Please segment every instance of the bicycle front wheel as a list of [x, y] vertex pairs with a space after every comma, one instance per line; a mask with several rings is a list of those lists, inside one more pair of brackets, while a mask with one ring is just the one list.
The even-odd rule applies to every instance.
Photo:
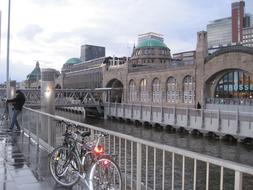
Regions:
[[122, 182], [122, 178], [120, 170], [118, 166], [112, 159], [108, 158], [100, 158], [91, 168], [89, 179], [89, 184], [90, 190], [122, 190], [123, 187]]
[[79, 163], [76, 155], [70, 151], [68, 147], [64, 146], [60, 146], [53, 150], [53, 151], [50, 156], [49, 163], [50, 172], [56, 182], [62, 185], [62, 186], [69, 187], [74, 185], [79, 181], [80, 177], [79, 173], [80, 169], [80, 165]]

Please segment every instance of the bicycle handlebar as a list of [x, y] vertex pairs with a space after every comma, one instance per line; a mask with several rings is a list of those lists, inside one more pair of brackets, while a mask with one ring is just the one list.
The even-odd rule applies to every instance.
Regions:
[[[91, 134], [91, 132], [83, 132], [83, 133], [79, 131], [74, 131], [76, 132], [72, 132], [70, 133], [74, 136], [70, 137], [71, 138], [76, 141], [81, 144], [84, 142], [82, 140], [82, 142], [77, 140], [79, 139], [77, 138], [79, 134], [82, 138], [92, 135]], [[98, 134], [94, 134], [95, 138], [96, 137], [95, 143], [94, 143], [96, 147], [100, 142], [100, 139], [104, 137], [106, 137], [109, 135], [104, 133], [100, 133]], [[58, 120], [57, 122], [61, 124], [62, 123], [66, 125], [68, 129], [68, 127], [75, 127], [79, 126], [73, 123], [67, 122], [64, 120]]]

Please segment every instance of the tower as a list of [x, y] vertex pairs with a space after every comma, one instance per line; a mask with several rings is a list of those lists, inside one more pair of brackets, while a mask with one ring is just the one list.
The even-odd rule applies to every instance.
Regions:
[[231, 11], [232, 19], [232, 41], [233, 43], [242, 42], [242, 35], [243, 28], [244, 12], [245, 2], [242, 0], [240, 2], [236, 2], [232, 3]]
[[196, 57], [196, 79], [196, 92], [195, 103], [200, 102], [204, 107], [205, 90], [204, 92], [205, 86], [205, 82], [203, 76], [204, 78], [205, 70], [205, 65], [204, 67], [205, 57], [206, 57], [208, 52], [207, 45], [207, 32], [203, 31], [201, 31], [197, 33], [197, 38]]

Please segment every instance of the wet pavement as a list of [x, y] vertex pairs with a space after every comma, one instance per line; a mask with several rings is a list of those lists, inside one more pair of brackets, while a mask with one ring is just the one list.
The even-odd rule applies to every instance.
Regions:
[[[0, 122], [0, 190], [50, 190], [67, 189], [55, 183], [49, 172], [48, 161], [48, 152], [41, 147], [36, 144], [23, 133], [12, 132], [7, 132], [7, 127]], [[79, 183], [70, 189], [74, 189], [72, 190], [86, 189], [82, 181]]]

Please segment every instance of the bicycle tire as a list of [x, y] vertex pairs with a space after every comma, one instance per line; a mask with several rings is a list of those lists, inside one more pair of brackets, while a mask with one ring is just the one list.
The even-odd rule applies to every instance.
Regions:
[[[62, 146], [55, 148], [50, 155], [49, 162], [49, 166], [50, 172], [56, 182], [61, 185], [66, 187], [70, 187], [74, 185], [79, 181], [80, 177], [79, 173], [81, 167], [79, 162], [78, 161], [76, 154], [73, 153], [71, 156], [71, 160], [67, 160], [69, 148], [65, 146]], [[65, 168], [63, 167], [66, 163], [67, 164]], [[65, 171], [66, 167], [67, 167], [69, 168]], [[71, 174], [69, 175], [66, 174]]]
[[116, 162], [111, 159], [112, 158], [105, 157], [101, 157], [92, 165], [89, 176], [89, 184], [90, 190], [122, 190], [123, 188], [122, 176], [120, 170], [120, 169]]

